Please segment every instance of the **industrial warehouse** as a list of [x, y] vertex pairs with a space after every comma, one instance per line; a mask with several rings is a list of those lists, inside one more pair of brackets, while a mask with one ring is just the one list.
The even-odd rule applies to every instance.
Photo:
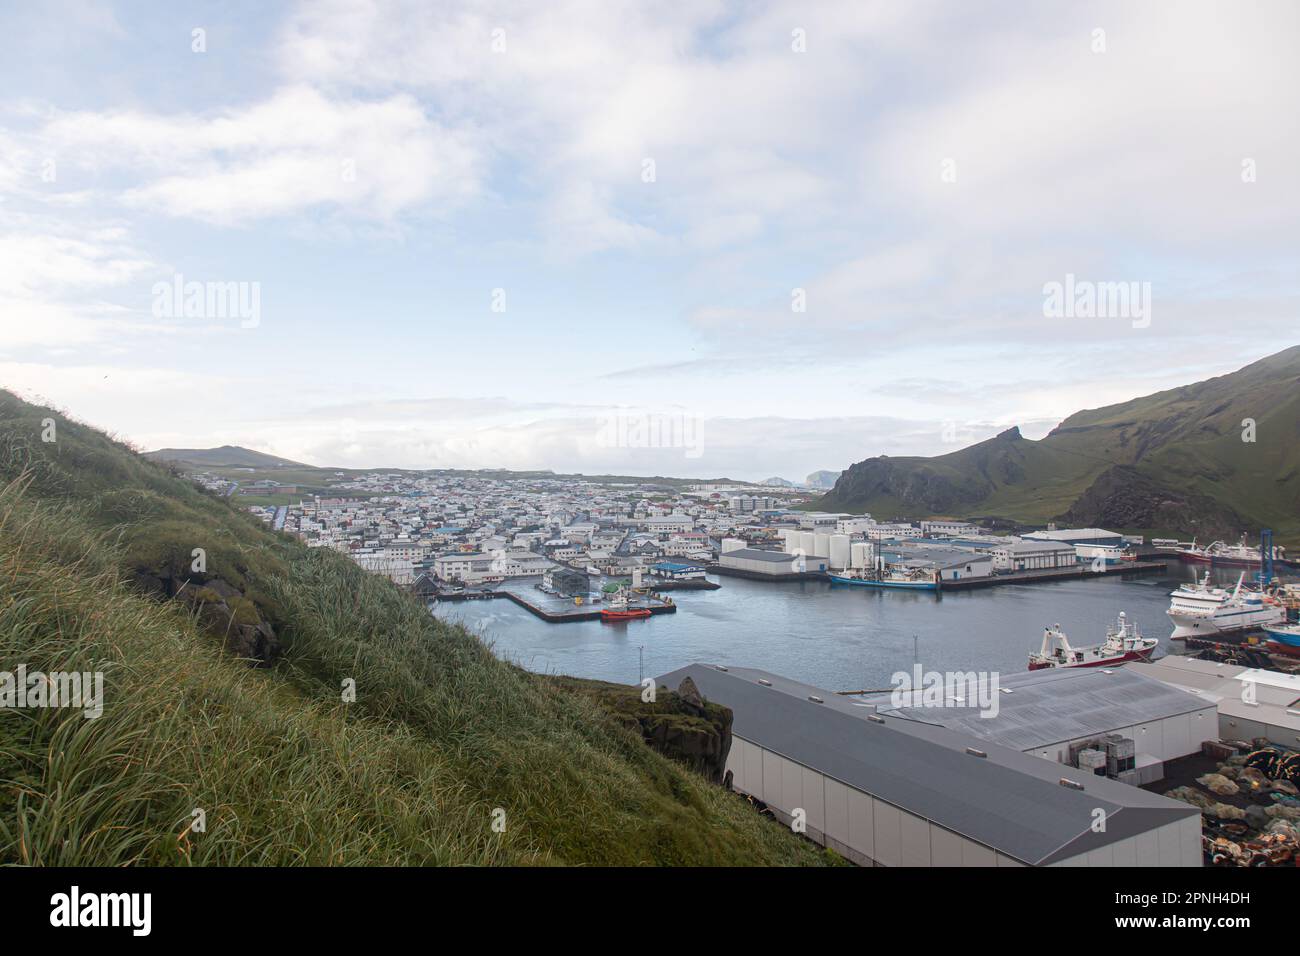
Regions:
[[1161, 778], [1162, 764], [1200, 751], [1202, 741], [1219, 737], [1216, 703], [1192, 692], [1178, 689], [1132, 668], [1059, 668], [999, 676], [999, 710], [991, 717], [970, 706], [922, 707], [893, 707], [888, 695], [865, 695], [860, 699], [877, 707], [880, 713], [939, 725], [1062, 764], [1078, 765], [1079, 754], [1091, 744], [1115, 735], [1131, 742], [1133, 768], [1116, 774], [1119, 780], [1141, 785]]
[[[762, 802], [780, 821], [802, 825], [805, 835], [863, 866], [1201, 866], [1201, 814], [1196, 808], [1084, 769], [1070, 766], [957, 729], [917, 720], [761, 670], [697, 664], [662, 675], [657, 683], [674, 689], [689, 677], [705, 698], [729, 707], [734, 714], [733, 739], [726, 765], [732, 788]], [[1180, 728], [1214, 706], [1170, 688], [1164, 705], [1143, 706], [1147, 726], [1160, 726], [1162, 746], [1166, 721]], [[1012, 737], [1011, 727], [1031, 720], [1030, 707], [1014, 706], [1006, 723], [990, 735]], [[1062, 742], [1084, 727], [1099, 730], [1110, 721], [1091, 721], [1063, 729]], [[1084, 696], [1091, 692], [1081, 683], [1073, 695]]]

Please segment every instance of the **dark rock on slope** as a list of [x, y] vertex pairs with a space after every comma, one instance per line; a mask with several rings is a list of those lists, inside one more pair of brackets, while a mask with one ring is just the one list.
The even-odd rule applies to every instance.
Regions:
[[656, 687], [656, 700], [652, 703], [642, 701], [642, 687], [567, 677], [551, 677], [550, 681], [560, 687], [586, 695], [615, 717], [623, 725], [637, 732], [647, 744], [667, 756], [691, 767], [715, 783], [721, 783], [731, 744], [733, 715], [730, 709], [718, 704], [705, 701], [689, 678], [675, 692], [664, 686]]
[[1058, 523], [1078, 527], [1178, 529], [1200, 537], [1234, 538], [1250, 525], [1250, 520], [1208, 495], [1181, 492], [1164, 486], [1130, 466], [1114, 466], [1099, 476], [1069, 510], [1056, 518]]

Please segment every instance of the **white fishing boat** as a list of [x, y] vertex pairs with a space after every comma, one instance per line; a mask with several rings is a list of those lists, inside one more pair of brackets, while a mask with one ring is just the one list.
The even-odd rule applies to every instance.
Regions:
[[1120, 612], [1116, 624], [1108, 627], [1105, 641], [1099, 644], [1083, 647], [1073, 647], [1059, 624], [1045, 629], [1040, 651], [1029, 656], [1029, 670], [1063, 667], [1090, 667], [1112, 665], [1148, 658], [1158, 643], [1157, 639], [1142, 636], [1136, 623], [1128, 620], [1124, 612]]
[[1273, 596], [1244, 585], [1244, 571], [1233, 590], [1212, 586], [1208, 571], [1202, 580], [1181, 586], [1170, 594], [1171, 602], [1167, 612], [1175, 627], [1172, 638], [1203, 637], [1259, 629], [1269, 625], [1285, 623], [1286, 607]]

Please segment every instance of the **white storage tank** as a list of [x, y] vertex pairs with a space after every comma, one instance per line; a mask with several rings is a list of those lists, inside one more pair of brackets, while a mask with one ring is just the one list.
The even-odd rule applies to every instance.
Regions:
[[782, 550], [788, 553], [793, 553], [800, 545], [800, 531], [792, 529], [782, 529], [781, 534], [783, 545]]
[[851, 538], [843, 533], [830, 536], [829, 561], [830, 567], [837, 569], [843, 569], [849, 567], [851, 555]]
[[743, 539], [733, 538], [724, 538], [721, 543], [721, 549], [724, 554], [735, 550], [739, 550], [747, 547], [747, 543]]
[[815, 533], [815, 547], [809, 554], [822, 557], [829, 557], [830, 547], [830, 535], [825, 533]]
[[798, 546], [805, 555], [816, 556], [816, 535], [812, 532], [800, 532], [800, 541]]
[[851, 557], [852, 567], [857, 568], [867, 568], [872, 566], [872, 545], [868, 542], [854, 542], [851, 546]]

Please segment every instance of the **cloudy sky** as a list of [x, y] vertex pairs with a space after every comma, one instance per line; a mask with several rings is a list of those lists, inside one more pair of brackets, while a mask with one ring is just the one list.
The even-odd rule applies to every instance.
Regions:
[[[544, 469], [789, 479], [877, 454], [937, 454], [1017, 424], [1037, 438], [1068, 413], [1222, 373], [1299, 341], [1300, 6], [1292, 2], [998, 3], [863, 2], [377, 2], [4, 5], [0, 28], [0, 384], [148, 447], [242, 444], [318, 465]], [[1150, 283], [1145, 314], [1047, 315], [1044, 287], [1070, 275], [1082, 283]], [[167, 292], [178, 284], [202, 291], [191, 310]]]

